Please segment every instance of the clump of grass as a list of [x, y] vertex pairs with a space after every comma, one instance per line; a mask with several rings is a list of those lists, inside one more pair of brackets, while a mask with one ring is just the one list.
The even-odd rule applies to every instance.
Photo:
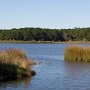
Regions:
[[64, 56], [64, 60], [69, 61], [77, 61], [90, 62], [90, 47], [86, 47], [78, 46], [69, 46], [65, 48]]
[[10, 79], [19, 78], [17, 77], [22, 77], [31, 76], [32, 75], [32, 71], [30, 67], [30, 63], [27, 57], [26, 56], [24, 51], [19, 49], [8, 49], [0, 51], [0, 81], [3, 80]]

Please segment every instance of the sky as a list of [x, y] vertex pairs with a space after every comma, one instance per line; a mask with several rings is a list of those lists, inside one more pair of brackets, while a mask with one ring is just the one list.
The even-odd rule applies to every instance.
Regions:
[[83, 27], [90, 27], [90, 0], [0, 0], [0, 29], [7, 29], [16, 28], [33, 27], [48, 28], [55, 29], [62, 29], [66, 28]]

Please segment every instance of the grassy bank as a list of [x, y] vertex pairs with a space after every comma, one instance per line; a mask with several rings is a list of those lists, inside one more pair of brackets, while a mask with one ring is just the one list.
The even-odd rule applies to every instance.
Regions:
[[12, 40], [0, 40], [0, 43], [53, 43], [53, 41], [24, 41]]
[[85, 44], [83, 43], [87, 44], [90, 44], [90, 42], [80, 41], [24, 41], [20, 40], [22, 41], [16, 40], [0, 40], [0, 43], [37, 43], [35, 44], [40, 43], [45, 43], [49, 44], [47, 43], [56, 44]]
[[90, 62], [90, 47], [86, 47], [76, 46], [70, 46], [65, 48], [64, 56], [64, 60], [69, 61], [77, 61]]
[[0, 81], [9, 80], [15, 79], [19, 78], [33, 76], [31, 75], [35, 74], [35, 72], [31, 70], [30, 66], [30, 62], [27, 58], [24, 51], [19, 49], [8, 49], [0, 51]]

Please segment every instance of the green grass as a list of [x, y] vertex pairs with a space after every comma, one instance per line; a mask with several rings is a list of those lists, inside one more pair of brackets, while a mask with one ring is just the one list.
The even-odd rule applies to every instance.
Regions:
[[32, 71], [30, 67], [30, 62], [26, 56], [24, 51], [19, 49], [8, 49], [0, 51], [0, 81], [6, 80], [10, 79], [8, 80], [12, 79], [10, 80], [14, 79], [24, 77], [32, 76]]
[[69, 46], [65, 48], [64, 55], [64, 60], [69, 61], [77, 61], [90, 62], [90, 47], [86, 47], [78, 46]]

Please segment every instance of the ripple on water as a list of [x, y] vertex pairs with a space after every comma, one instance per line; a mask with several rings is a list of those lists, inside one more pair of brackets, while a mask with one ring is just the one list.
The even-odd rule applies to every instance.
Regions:
[[[33, 67], [32, 68], [36, 71], [36, 75], [34, 77], [30, 78], [24, 78], [26, 79], [12, 81], [0, 83], [0, 90], [90, 90], [90, 63], [72, 63], [64, 62], [64, 60], [63, 55], [65, 46], [70, 45], [68, 44], [0, 44], [0, 47], [4, 48], [13, 47], [18, 48], [18, 47], [25, 50], [27, 54], [27, 56], [33, 59], [37, 62], [41, 61], [43, 63], [39, 64], [38, 64]], [[89, 43], [88, 45], [90, 46]]]

